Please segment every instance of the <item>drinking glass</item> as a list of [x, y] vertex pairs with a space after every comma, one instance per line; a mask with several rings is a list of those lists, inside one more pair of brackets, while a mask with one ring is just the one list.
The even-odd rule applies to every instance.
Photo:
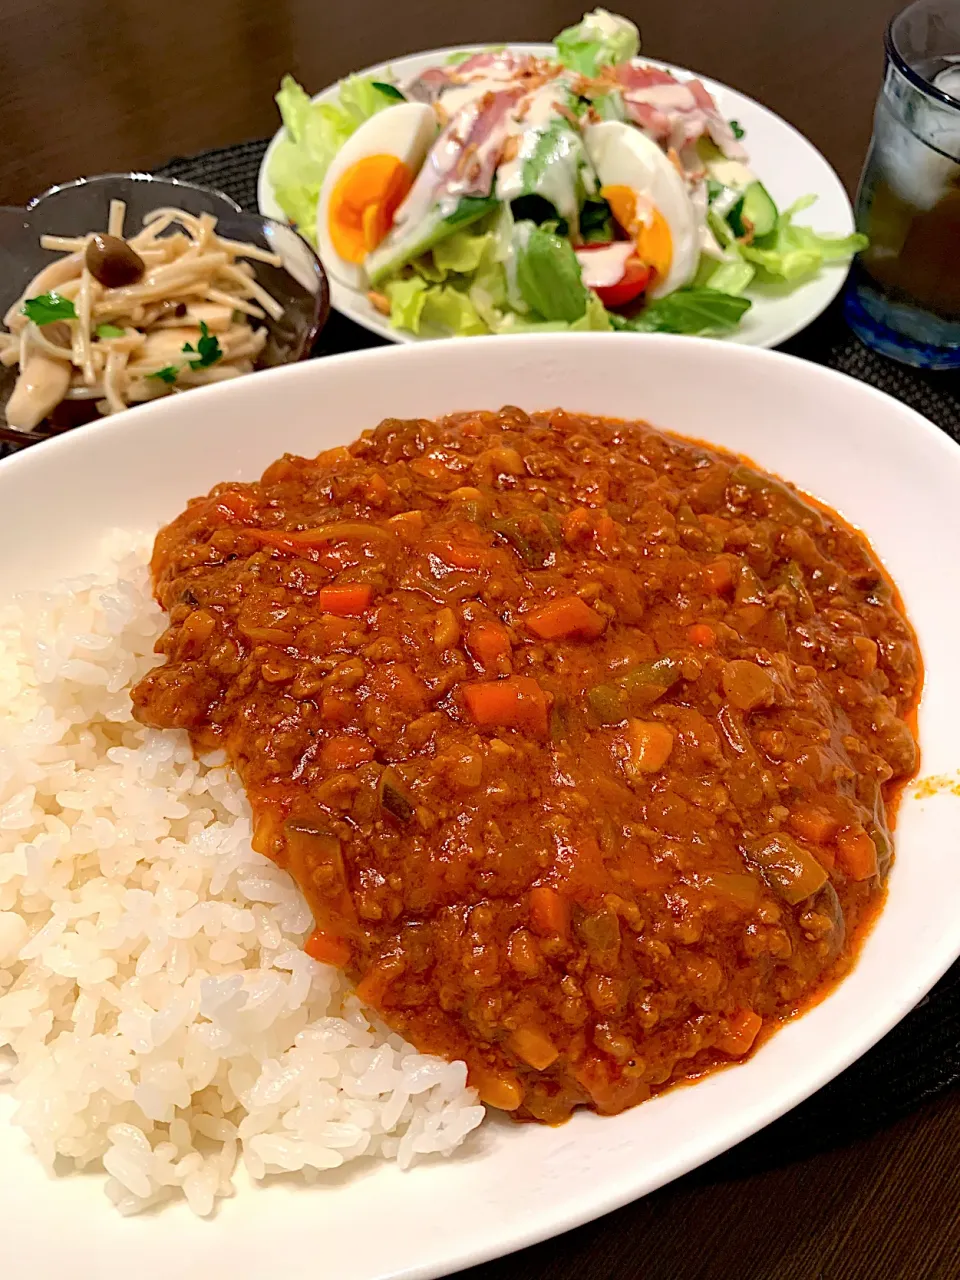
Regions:
[[875, 111], [873, 134], [857, 197], [857, 228], [869, 237], [869, 246], [856, 258], [845, 298], [845, 313], [852, 328], [868, 345], [902, 362], [919, 367], [943, 369], [960, 367], [960, 4], [955, 0], [917, 0], [892, 20], [885, 35], [885, 75]]

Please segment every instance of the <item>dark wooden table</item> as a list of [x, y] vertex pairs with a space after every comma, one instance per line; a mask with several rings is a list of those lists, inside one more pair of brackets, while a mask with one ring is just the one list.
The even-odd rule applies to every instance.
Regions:
[[[421, 0], [136, 0], [0, 0], [0, 203], [19, 203], [53, 183], [85, 174], [159, 166], [170, 157], [269, 134], [277, 124], [272, 97], [282, 72], [290, 70], [312, 91], [361, 66], [424, 48], [468, 42], [545, 39], [580, 16], [580, 0], [485, 0], [473, 5]], [[852, 1280], [956, 1280], [960, 1275], [960, 1096], [952, 1093], [897, 1125], [852, 1146], [737, 1181], [710, 1165], [658, 1193], [580, 1230], [470, 1273], [472, 1280]], [[745, 0], [729, 6], [709, 0], [681, 0], [649, 5], [625, 0], [612, 4], [641, 23], [648, 53], [702, 71], [758, 98], [796, 125], [823, 151], [852, 190], [865, 149], [881, 67], [883, 27], [898, 5], [894, 0]]]

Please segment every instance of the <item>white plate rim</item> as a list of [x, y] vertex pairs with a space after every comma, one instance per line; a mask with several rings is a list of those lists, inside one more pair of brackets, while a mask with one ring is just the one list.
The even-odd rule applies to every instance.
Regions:
[[[697, 71], [641, 54], [638, 61], [682, 77], [698, 77], [712, 95], [731, 96], [738, 101], [735, 110], [742, 111], [741, 103], [762, 120], [780, 130], [792, 146], [821, 168], [822, 188], [817, 192], [819, 200], [828, 199], [836, 202], [835, 225], [827, 228], [839, 234], [851, 234], [855, 229], [853, 210], [848, 194], [835, 170], [820, 150], [794, 126], [752, 97]], [[809, 306], [796, 306], [793, 318], [785, 320], [755, 341], [740, 332], [718, 339], [740, 345], [775, 347], [793, 337], [825, 311], [843, 287], [848, 264], [826, 264], [817, 275], [789, 294], [797, 304], [803, 291], [808, 291]], [[418, 336], [392, 327], [367, 302], [362, 293], [343, 284], [328, 271], [332, 308], [372, 333], [394, 343], [417, 343], [443, 339]], [[389, 71], [415, 70], [429, 60], [443, 61], [452, 54], [482, 52], [490, 45], [468, 44], [415, 52], [368, 66], [350, 74], [368, 76]], [[286, 222], [286, 216], [277, 202], [268, 175], [269, 162], [285, 132], [282, 124], [270, 141], [260, 163], [257, 178], [257, 204], [262, 215]], [[507, 49], [541, 55], [553, 52], [555, 46], [542, 42], [508, 42]], [[345, 76], [312, 95], [311, 102], [331, 101]], [[754, 308], [764, 308], [764, 299], [753, 297]], [[798, 191], [794, 198], [808, 193]]]
[[[933, 938], [922, 963], [912, 971], [910, 985], [894, 1006], [864, 1013], [871, 1030], [815, 1071], [808, 1069], [801, 1086], [781, 1094], [774, 1105], [762, 1100], [750, 1110], [745, 1123], [741, 1114], [724, 1122], [714, 1141], [698, 1148], [694, 1159], [674, 1159], [666, 1175], [609, 1188], [602, 1193], [585, 1183], [579, 1205], [558, 1223], [542, 1213], [528, 1228], [497, 1236], [493, 1242], [447, 1258], [444, 1267], [460, 1269], [526, 1246], [601, 1216], [677, 1177], [758, 1130], [814, 1092], [873, 1045], [912, 1008], [953, 962], [960, 950], [960, 923], [953, 923], [951, 930]], [[13, 489], [19, 477], [28, 480], [30, 469], [43, 466], [59, 450], [75, 456], [84, 439], [92, 441], [101, 436], [101, 446], [127, 432], [132, 443], [141, 427], [146, 430], [151, 418], [162, 421], [172, 405], [193, 403], [213, 416], [219, 395], [224, 406], [238, 405], [253, 387], [224, 384], [194, 392], [187, 400], [159, 401], [113, 419], [105, 419], [80, 432], [68, 433], [0, 463], [0, 489], [6, 481]], [[782, 353], [753, 353], [742, 350], [731, 362], [740, 361], [747, 382], [750, 373], [774, 362], [807, 382], [834, 388], [840, 398], [853, 394], [877, 410], [877, 417], [900, 418], [902, 429], [911, 429], [925, 447], [939, 453], [945, 470], [960, 474], [956, 445], [916, 411], [877, 390], [837, 372]], [[438, 354], [416, 349], [401, 356], [399, 350], [389, 348], [331, 357], [327, 360], [258, 373], [257, 382], [265, 394], [268, 386], [282, 386], [281, 378], [294, 386], [298, 378], [306, 385], [313, 376], [323, 379], [322, 368], [355, 369], [357, 377], [404, 366], [429, 370]], [[692, 360], [696, 356], [689, 343], [720, 354], [711, 340], [658, 335], [624, 335], [625, 352], [635, 343], [665, 351], [681, 343]], [[519, 355], [514, 337], [464, 339], [456, 348], [481, 347], [487, 364], [496, 365], [498, 353]], [[429, 1263], [381, 1273], [382, 1280], [425, 1280], [451, 1272]], [[562, 341], [601, 355], [603, 334], [560, 335]], [[532, 356], [537, 348], [552, 344], [559, 335], [522, 335]], [[697, 1084], [697, 1093], [709, 1091], [712, 1077]], [[567, 363], [570, 349], [555, 355]], [[800, 1019], [800, 1026], [816, 1013], [815, 1009]], [[304, 1277], [311, 1272], [298, 1270], [291, 1275]], [[789, 1033], [789, 1026], [778, 1033], [776, 1040]]]

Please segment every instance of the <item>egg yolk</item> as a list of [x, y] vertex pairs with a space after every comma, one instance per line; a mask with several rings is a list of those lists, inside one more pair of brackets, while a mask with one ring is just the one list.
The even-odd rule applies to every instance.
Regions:
[[358, 264], [384, 239], [392, 224], [394, 213], [410, 189], [413, 177], [409, 167], [395, 156], [382, 154], [365, 157], [346, 170], [338, 180], [331, 195], [328, 210], [328, 230], [336, 253], [345, 261]]
[[634, 241], [641, 261], [656, 272], [657, 279], [664, 280], [670, 269], [673, 256], [672, 236], [666, 219], [645, 197], [639, 197], [633, 189], [623, 186], [610, 186], [601, 188], [601, 196], [606, 199], [617, 222]]

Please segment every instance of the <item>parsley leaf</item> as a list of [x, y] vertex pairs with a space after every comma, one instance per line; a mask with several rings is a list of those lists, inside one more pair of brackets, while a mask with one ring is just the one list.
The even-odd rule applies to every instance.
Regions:
[[54, 292], [49, 292], [26, 300], [23, 305], [22, 311], [28, 319], [39, 326], [43, 326], [61, 320], [77, 319], [77, 315], [74, 303]]
[[742, 139], [745, 135], [745, 131], [738, 121], [732, 118], [729, 122], [730, 127], [736, 139]]
[[121, 338], [125, 336], [125, 329], [108, 323], [104, 323], [97, 326], [95, 330], [96, 336], [102, 339], [109, 338]]
[[159, 369], [147, 376], [161, 381], [168, 385], [172, 385], [177, 379], [179, 372], [178, 367], [170, 365]]
[[210, 334], [206, 322], [200, 321], [200, 336], [196, 348], [190, 343], [184, 344], [182, 351], [186, 353], [195, 353], [199, 359], [189, 361], [191, 369], [197, 370], [211, 366], [222, 358], [223, 352], [217, 337]]

